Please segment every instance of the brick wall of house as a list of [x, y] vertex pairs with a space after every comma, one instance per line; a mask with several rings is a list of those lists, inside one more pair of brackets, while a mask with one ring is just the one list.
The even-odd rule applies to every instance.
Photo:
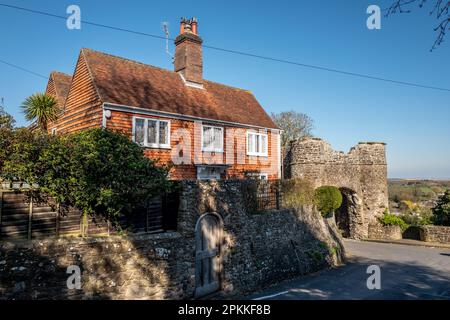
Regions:
[[[171, 149], [160, 149], [146, 148], [145, 153], [149, 158], [158, 159], [160, 164], [165, 164], [174, 163], [175, 165], [171, 171], [171, 178], [177, 180], [187, 180], [196, 179], [197, 175], [195, 164], [225, 164], [230, 166], [226, 171], [226, 178], [244, 178], [246, 173], [251, 172], [256, 172], [267, 173], [269, 179], [279, 179], [278, 174], [280, 165], [279, 161], [278, 146], [278, 133], [268, 131], [268, 157], [246, 156], [247, 129], [243, 128], [228, 127], [224, 126], [224, 153], [218, 153], [202, 152], [201, 147], [201, 124], [198, 122], [190, 121], [122, 112], [120, 111], [112, 111], [111, 116], [106, 123], [107, 128], [121, 131], [132, 137], [133, 116], [156, 119], [169, 120], [171, 130], [170, 139]], [[234, 148], [230, 147], [233, 152], [227, 152], [230, 144], [234, 142]], [[186, 152], [190, 152], [191, 157], [186, 157]], [[208, 125], [213, 123], [202, 122]], [[184, 158], [187, 162], [181, 162]], [[185, 141], [186, 137], [190, 142]]]

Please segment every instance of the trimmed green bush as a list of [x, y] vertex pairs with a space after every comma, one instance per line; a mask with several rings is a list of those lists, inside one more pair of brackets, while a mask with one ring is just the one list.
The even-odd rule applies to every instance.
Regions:
[[382, 216], [384, 217], [379, 218], [380, 223], [386, 226], [397, 225], [398, 227], [399, 225], [403, 232], [404, 231], [405, 231], [409, 226], [403, 219], [395, 215], [388, 213], [390, 212], [384, 212], [386, 213]]
[[314, 202], [318, 209], [322, 214], [324, 216], [334, 213], [336, 209], [338, 209], [342, 204], [343, 198], [341, 193], [339, 189], [333, 186], [322, 186], [315, 190], [314, 198]]

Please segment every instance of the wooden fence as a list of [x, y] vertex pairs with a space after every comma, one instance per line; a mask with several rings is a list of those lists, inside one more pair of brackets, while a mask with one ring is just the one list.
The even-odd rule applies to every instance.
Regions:
[[[0, 190], [0, 240], [24, 240], [39, 239], [51, 237], [61, 237], [81, 234], [82, 218], [81, 212], [73, 208], [62, 211], [50, 198], [47, 202], [37, 201], [28, 191], [6, 190]], [[125, 230], [129, 233], [136, 233], [157, 232], [176, 229], [176, 224], [179, 198], [176, 193], [154, 198], [146, 207], [139, 208], [128, 218], [120, 218], [119, 223], [120, 228], [116, 228], [111, 222], [100, 216], [89, 217], [87, 224], [87, 236], [105, 236], [118, 233], [119, 230]]]

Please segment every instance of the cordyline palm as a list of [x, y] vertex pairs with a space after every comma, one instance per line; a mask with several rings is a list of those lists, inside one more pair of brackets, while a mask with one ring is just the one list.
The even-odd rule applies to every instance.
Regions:
[[26, 120], [31, 121], [36, 121], [39, 128], [45, 132], [47, 131], [48, 123], [56, 120], [59, 112], [59, 110], [57, 106], [57, 102], [55, 98], [46, 94], [36, 93], [26, 99], [21, 106], [25, 115]]

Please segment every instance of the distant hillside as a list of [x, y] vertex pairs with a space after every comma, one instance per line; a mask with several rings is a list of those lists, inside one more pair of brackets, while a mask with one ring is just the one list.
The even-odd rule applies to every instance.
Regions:
[[390, 202], [398, 203], [402, 201], [407, 200], [429, 207], [433, 206], [439, 195], [443, 194], [446, 190], [450, 189], [450, 180], [417, 180], [395, 179], [389, 179], [388, 183], [389, 191], [389, 198]]

